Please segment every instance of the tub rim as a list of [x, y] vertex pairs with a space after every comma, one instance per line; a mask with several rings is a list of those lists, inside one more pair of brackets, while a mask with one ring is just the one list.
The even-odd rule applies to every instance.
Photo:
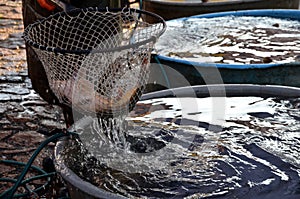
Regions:
[[[246, 84], [211, 84], [209, 85], [200, 85], [180, 87], [157, 91], [143, 94], [140, 100], [145, 100], [159, 98], [177, 97], [194, 97], [202, 98], [206, 97], [240, 97], [253, 96], [260, 97], [258, 96], [267, 97], [294, 98], [300, 97], [300, 88], [291, 86], [271, 85]], [[188, 93], [185, 91], [189, 91]]]
[[76, 189], [80, 190], [80, 191], [89, 196], [89, 197], [86, 198], [92, 198], [123, 199], [127, 199], [127, 197], [122, 196], [118, 194], [107, 191], [96, 186], [86, 181], [81, 178], [76, 174], [68, 167], [65, 164], [61, 158], [60, 152], [64, 149], [64, 145], [67, 140], [66, 138], [61, 138], [56, 144], [54, 150], [54, 162], [55, 168], [56, 170], [63, 179], [63, 180], [67, 182], [67, 186], [70, 193], [70, 189], [74, 190], [75, 187], [75, 191], [78, 192]]
[[[210, 97], [212, 92], [214, 97], [236, 97], [249, 96], [272, 97], [276, 97], [291, 98], [300, 97], [300, 88], [287, 86], [267, 85], [243, 84], [216, 84], [214, 85], [202, 85], [182, 87], [157, 91], [149, 93], [143, 94], [140, 100], [145, 100], [158, 98], [175, 97], [175, 93], [181, 97]], [[54, 160], [56, 171], [60, 174], [63, 179], [73, 186], [73, 188], [78, 189], [94, 198], [124, 199], [127, 198], [118, 194], [112, 193], [95, 186], [88, 182], [82, 179], [74, 173], [71, 169], [66, 166], [61, 158], [60, 152], [64, 149], [64, 144], [67, 140], [65, 137], [56, 143], [54, 150]]]

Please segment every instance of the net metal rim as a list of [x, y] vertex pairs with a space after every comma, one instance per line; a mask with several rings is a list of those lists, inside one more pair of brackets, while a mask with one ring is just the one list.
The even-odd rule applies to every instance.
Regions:
[[[71, 10], [72, 11], [59, 12], [49, 16], [50, 17], [43, 18], [31, 24], [26, 27], [23, 34], [23, 38], [27, 44], [38, 49], [43, 50], [50, 52], [64, 54], [75, 54], [80, 55], [94, 53], [99, 53], [112, 52], [118, 50], [122, 50], [131, 48], [133, 49], [146, 44], [150, 42], [155, 42], [165, 31], [167, 26], [165, 20], [160, 16], [154, 13], [148, 11], [131, 8], [122, 8], [112, 9], [106, 8], [106, 9], [95, 7], [90, 7], [88, 8], [79, 8]], [[162, 29], [160, 31], [156, 36], [152, 36], [149, 38], [135, 43], [117, 47], [105, 49], [98, 49], [76, 50], [70, 50], [59, 48], [49, 47], [42, 45], [41, 45], [34, 41], [28, 36], [30, 31], [36, 26], [55, 17], [67, 15], [72, 15], [77, 14], [81, 12], [86, 12], [89, 11], [94, 12], [92, 11], [101, 12], [128, 12], [133, 13], [144, 14], [157, 18], [162, 25]]]

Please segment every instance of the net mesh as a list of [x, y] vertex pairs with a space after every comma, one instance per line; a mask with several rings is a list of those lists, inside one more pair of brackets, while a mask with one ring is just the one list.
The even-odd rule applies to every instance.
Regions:
[[149, 24], [143, 21], [141, 15], [148, 15], [140, 10], [126, 9], [116, 11], [100, 10], [96, 8], [91, 9], [82, 9], [67, 13], [58, 13], [40, 21], [28, 26], [24, 32], [24, 38], [27, 43], [32, 46], [41, 61], [46, 72], [50, 87], [60, 102], [78, 110], [89, 112], [95, 112], [105, 115], [110, 115], [131, 110], [141, 95], [147, 81], [149, 70], [150, 56], [155, 41], [163, 32], [165, 28], [165, 23]]

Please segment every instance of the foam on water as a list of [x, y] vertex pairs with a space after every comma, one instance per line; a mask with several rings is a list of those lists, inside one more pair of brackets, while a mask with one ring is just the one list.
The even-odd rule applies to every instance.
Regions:
[[[137, 197], [156, 198], [204, 198], [208, 197], [233, 198], [281, 198], [285, 197], [298, 198], [300, 193], [300, 118], [299, 109], [300, 99], [287, 100], [274, 98], [246, 97], [222, 98], [224, 103], [220, 106], [213, 103], [217, 100], [210, 96], [209, 98], [172, 98], [156, 99], [140, 101], [135, 108], [126, 119], [126, 125], [122, 121], [123, 136], [126, 144], [117, 145], [116, 139], [112, 142], [103, 135], [103, 130], [99, 129], [99, 121], [95, 122], [84, 130], [89, 133], [89, 144], [80, 144], [80, 150], [88, 150], [89, 155], [83, 156], [73, 152], [75, 145], [70, 145], [65, 159], [69, 167], [81, 177], [88, 180], [104, 189], [133, 198]], [[212, 114], [215, 106], [223, 108], [224, 115], [216, 120]], [[116, 129], [121, 129], [119, 123]], [[78, 165], [78, 161], [83, 163]]]

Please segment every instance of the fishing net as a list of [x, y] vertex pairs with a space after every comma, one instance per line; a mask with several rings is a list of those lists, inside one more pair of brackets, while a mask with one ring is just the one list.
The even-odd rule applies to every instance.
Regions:
[[[58, 13], [28, 26], [24, 32], [24, 38], [26, 43], [32, 46], [38, 57], [41, 61], [46, 72], [50, 87], [61, 103], [65, 104], [77, 110], [105, 115], [112, 115], [131, 110], [141, 95], [148, 78], [150, 58], [154, 43], [157, 39], [165, 30], [165, 23], [159, 16], [145, 11], [132, 9], [112, 10], [103, 10], [96, 8], [88, 8]], [[145, 16], [157, 18], [161, 22], [154, 24], [146, 23], [143, 19]]]

